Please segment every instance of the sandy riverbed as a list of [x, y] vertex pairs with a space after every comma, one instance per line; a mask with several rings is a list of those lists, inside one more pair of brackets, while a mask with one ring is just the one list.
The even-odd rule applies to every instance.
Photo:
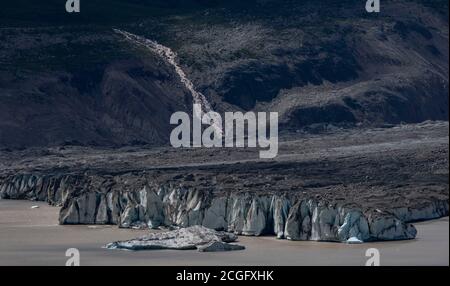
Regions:
[[[135, 252], [106, 250], [100, 247], [111, 241], [129, 239], [145, 233], [145, 231], [119, 229], [115, 226], [61, 226], [57, 224], [58, 208], [48, 206], [44, 203], [21, 201], [0, 200], [0, 265], [64, 265], [66, 260], [65, 251], [69, 248], [79, 248], [81, 259], [81, 265], [179, 265], [183, 266], [206, 265], [364, 265], [366, 260], [365, 253], [367, 248], [377, 248], [381, 252], [381, 265], [449, 265], [449, 218], [415, 224], [418, 230], [417, 240], [409, 241], [369, 243], [361, 245], [350, 245], [334, 243], [312, 242], [296, 242], [276, 239], [272, 237], [240, 237], [240, 243], [246, 246], [247, 250], [227, 253], [200, 253], [196, 251], [171, 251], [167, 250]], [[30, 209], [34, 205], [39, 205], [38, 209]]]

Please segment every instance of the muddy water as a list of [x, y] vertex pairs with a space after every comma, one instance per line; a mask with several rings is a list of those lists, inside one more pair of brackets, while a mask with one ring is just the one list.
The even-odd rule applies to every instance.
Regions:
[[[144, 234], [145, 231], [119, 229], [113, 226], [61, 226], [57, 225], [58, 208], [50, 207], [43, 203], [24, 201], [16, 201], [0, 200], [0, 265], [64, 265], [66, 260], [65, 251], [69, 248], [79, 248], [81, 259], [81, 265], [245, 265], [364, 265], [367, 259], [365, 255], [367, 248], [377, 248], [380, 252], [381, 265], [449, 265], [449, 218], [416, 224], [418, 231], [417, 239], [409, 241], [369, 243], [361, 245], [352, 245], [316, 242], [295, 242], [276, 239], [272, 237], [240, 237], [240, 244], [245, 245], [247, 249], [243, 251], [223, 253], [200, 253], [196, 251], [178, 251], [166, 250], [137, 252], [106, 250], [100, 247], [105, 244], [114, 240], [125, 240]], [[36, 204], [39, 208], [31, 209]]]

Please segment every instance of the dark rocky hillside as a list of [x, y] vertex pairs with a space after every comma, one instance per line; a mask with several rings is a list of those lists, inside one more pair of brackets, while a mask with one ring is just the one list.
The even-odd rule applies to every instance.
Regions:
[[18, 148], [67, 144], [94, 145], [166, 144], [171, 129], [169, 118], [173, 111], [190, 111], [192, 102], [190, 94], [183, 86], [173, 68], [158, 56], [125, 40], [112, 29], [117, 28], [157, 41], [178, 53], [180, 65], [199, 90], [205, 94], [216, 111], [254, 110], [279, 111], [283, 130], [294, 130], [323, 125], [332, 125], [349, 127], [421, 122], [427, 120], [448, 120], [448, 76], [449, 72], [448, 1], [383, 1], [381, 14], [367, 14], [364, 9], [364, 1], [286, 1], [267, 0], [241, 1], [126, 1], [83, 0], [82, 14], [73, 15], [66, 14], [60, 1], [39, 1], [39, 5], [20, 0], [5, 5], [0, 12], [0, 147]]

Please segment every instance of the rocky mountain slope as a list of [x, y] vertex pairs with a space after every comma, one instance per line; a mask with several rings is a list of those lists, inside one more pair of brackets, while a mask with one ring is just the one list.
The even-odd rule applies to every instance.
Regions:
[[167, 144], [170, 131], [169, 118], [173, 111], [191, 111], [192, 97], [171, 65], [158, 55], [131, 43], [112, 30], [118, 28], [158, 42], [174, 50], [178, 55], [177, 61], [198, 91], [202, 92], [216, 111], [259, 110], [280, 112], [282, 130], [294, 130], [329, 124], [343, 126], [378, 126], [403, 122], [421, 122], [425, 120], [448, 120], [448, 1], [383, 1], [382, 14], [367, 14], [361, 1], [132, 1], [128, 2], [95, 0], [85, 4], [80, 15], [68, 15], [57, 1], [43, 1], [38, 8], [22, 1], [6, 4], [1, 11], [0, 32], [0, 146], [14, 149], [35, 146], [50, 146], [66, 144], [114, 146], [144, 144]]

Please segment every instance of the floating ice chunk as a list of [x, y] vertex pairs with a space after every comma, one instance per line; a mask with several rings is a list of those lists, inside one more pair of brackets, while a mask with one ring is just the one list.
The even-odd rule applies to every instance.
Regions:
[[361, 244], [364, 242], [360, 240], [356, 237], [352, 237], [347, 240], [347, 244]]

